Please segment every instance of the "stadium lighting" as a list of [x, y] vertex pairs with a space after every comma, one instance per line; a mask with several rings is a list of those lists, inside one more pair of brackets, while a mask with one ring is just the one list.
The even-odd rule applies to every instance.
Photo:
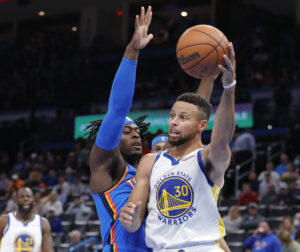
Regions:
[[39, 11], [38, 14], [40, 16], [45, 16], [45, 11]]
[[188, 12], [186, 11], [182, 11], [181, 14], [182, 17], [187, 17], [188, 16]]

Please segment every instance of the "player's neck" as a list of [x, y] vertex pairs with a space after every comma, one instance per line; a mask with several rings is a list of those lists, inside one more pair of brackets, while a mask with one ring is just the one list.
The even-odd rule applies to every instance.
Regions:
[[24, 222], [26, 222], [32, 219], [34, 214], [32, 212], [28, 213], [24, 213], [19, 211], [16, 213], [16, 217]]
[[172, 154], [175, 158], [179, 158], [184, 156], [194, 151], [203, 147], [202, 141], [200, 140], [199, 142], [199, 138], [198, 138], [194, 140], [183, 144], [181, 145], [176, 146], [171, 150]]

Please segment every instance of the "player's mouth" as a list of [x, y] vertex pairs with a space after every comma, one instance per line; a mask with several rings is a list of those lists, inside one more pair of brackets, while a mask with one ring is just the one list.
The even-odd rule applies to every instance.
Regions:
[[178, 131], [174, 129], [170, 129], [169, 134], [169, 136], [175, 138], [173, 137], [178, 137], [180, 135], [180, 131]]
[[30, 206], [29, 202], [28, 204], [26, 203], [27, 204], [23, 204], [23, 208], [26, 209], [28, 209]]
[[137, 141], [133, 143], [133, 147], [137, 149], [137, 150], [141, 150], [142, 149], [142, 145], [140, 141]]

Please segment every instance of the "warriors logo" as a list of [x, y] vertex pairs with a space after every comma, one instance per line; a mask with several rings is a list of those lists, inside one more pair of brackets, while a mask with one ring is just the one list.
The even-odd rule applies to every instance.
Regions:
[[157, 202], [157, 206], [159, 210], [161, 215], [168, 218], [177, 218], [185, 214], [191, 208], [193, 201], [193, 192], [190, 185], [184, 178], [178, 177], [169, 177], [169, 178], [161, 182], [157, 190], [156, 198]]
[[20, 252], [28, 252], [33, 251], [34, 247], [34, 239], [28, 235], [24, 234], [23, 235], [19, 235], [16, 239], [14, 243], [15, 251]]

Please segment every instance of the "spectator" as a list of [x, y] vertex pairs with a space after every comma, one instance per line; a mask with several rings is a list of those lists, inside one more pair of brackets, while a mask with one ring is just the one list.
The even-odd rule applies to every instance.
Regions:
[[34, 209], [33, 211], [35, 214], [39, 214], [40, 215], [42, 211], [43, 205], [42, 200], [42, 196], [41, 192], [38, 191], [34, 193]]
[[253, 252], [281, 252], [281, 246], [279, 241], [275, 234], [271, 231], [269, 226], [267, 222], [263, 221], [261, 221], [252, 236], [248, 237], [244, 243], [244, 247], [247, 249], [251, 249], [252, 251]]
[[242, 221], [242, 217], [240, 216], [239, 207], [237, 206], [234, 206], [230, 207], [228, 215], [227, 215], [222, 218], [225, 226], [226, 232], [227, 233], [233, 232], [239, 230], [240, 225]]
[[300, 250], [300, 244], [294, 240], [291, 239], [290, 234], [287, 230], [286, 230], [283, 229], [278, 231], [277, 236], [282, 245], [282, 252], [299, 252]]
[[238, 163], [248, 158], [252, 158], [254, 161], [256, 158], [256, 142], [254, 137], [251, 132], [251, 129], [246, 129], [240, 134], [238, 134], [233, 144], [233, 145], [232, 149], [235, 154], [236, 159], [237, 163]]
[[281, 230], [285, 230], [289, 232], [290, 237], [293, 239], [295, 239], [295, 229], [293, 225], [293, 221], [291, 217], [289, 216], [284, 216], [280, 224], [279, 231]]
[[10, 181], [7, 177], [6, 173], [5, 172], [1, 172], [0, 177], [0, 196], [2, 196], [3, 194], [3, 196], [7, 193], [10, 182]]
[[85, 187], [83, 183], [82, 184], [80, 176], [76, 176], [75, 179], [74, 184], [71, 184], [70, 191], [71, 195], [74, 197], [79, 196], [77, 195], [82, 195], [85, 191]]
[[58, 186], [55, 191], [57, 193], [57, 197], [60, 202], [64, 205], [67, 201], [67, 197], [66, 195], [62, 193], [62, 190], [60, 186]]
[[298, 178], [298, 174], [295, 170], [295, 168], [293, 164], [292, 163], [288, 163], [287, 170], [287, 171], [282, 174], [280, 178], [280, 180], [288, 183], [296, 181]]
[[52, 189], [54, 186], [58, 184], [58, 179], [56, 175], [56, 172], [52, 169], [50, 169], [47, 176], [46, 174], [42, 179], [45, 184], [46, 184], [47, 188], [48, 188]]
[[282, 205], [290, 206], [293, 205], [294, 201], [294, 197], [289, 190], [287, 184], [283, 182], [281, 182], [280, 185], [280, 190], [278, 198], [279, 200], [279, 204]]
[[51, 192], [48, 196], [42, 199], [42, 203], [44, 204], [42, 211], [42, 214], [45, 215], [50, 209], [54, 209], [55, 213], [55, 216], [60, 216], [63, 212], [63, 205], [57, 198], [57, 193], [55, 192]]
[[83, 199], [82, 199], [78, 196], [73, 200], [75, 201], [71, 203], [65, 213], [66, 214], [74, 214], [75, 218], [75, 221], [85, 221], [89, 220], [89, 219], [92, 214], [93, 213], [91, 208], [85, 205]]
[[256, 192], [252, 191], [251, 190], [250, 185], [248, 183], [244, 183], [242, 186], [242, 191], [239, 197], [238, 202], [238, 206], [247, 205], [251, 202], [259, 203], [258, 202], [258, 196]]
[[59, 175], [58, 180], [58, 184], [52, 189], [56, 191], [58, 187], [61, 188], [62, 192], [62, 194], [63, 194], [67, 197], [69, 196], [70, 190], [70, 186], [69, 182], [65, 181], [65, 177], [63, 175]]
[[250, 203], [248, 206], [247, 211], [248, 209], [248, 214], [247, 214], [243, 216], [243, 220], [240, 227], [241, 229], [245, 229], [247, 230], [256, 228], [260, 222], [264, 220], [264, 217], [259, 214], [258, 211], [258, 205], [255, 203]]
[[275, 205], [279, 204], [279, 201], [278, 194], [275, 189], [275, 185], [274, 184], [270, 182], [268, 185], [267, 191], [265, 195], [261, 197], [260, 201], [262, 204], [269, 205]]
[[288, 165], [288, 155], [284, 153], [280, 155], [280, 164], [279, 164], [275, 167], [275, 171], [281, 176], [283, 173], [287, 171]]
[[6, 198], [9, 198], [13, 192], [16, 192], [25, 185], [25, 182], [21, 179], [19, 178], [18, 174], [13, 174], [11, 179], [13, 180], [9, 183], [8, 189], [6, 194]]
[[294, 219], [293, 224], [297, 232], [298, 231], [300, 230], [300, 212], [297, 212], [294, 217]]
[[261, 181], [259, 185], [259, 195], [261, 196], [265, 196], [267, 194], [268, 190], [269, 184], [273, 184], [275, 192], [278, 193], [279, 191], [279, 189], [278, 184], [274, 184], [271, 180], [271, 174], [268, 172], [266, 172], [264, 177]]
[[49, 208], [48, 213], [48, 220], [50, 224], [51, 228], [51, 232], [56, 233], [62, 233], [64, 232], [62, 224], [60, 218], [55, 215], [55, 209], [53, 208]]
[[279, 185], [280, 177], [280, 175], [276, 172], [274, 170], [274, 166], [273, 162], [269, 161], [270, 162], [267, 162], [265, 167], [266, 169], [265, 171], [261, 172], [258, 178], [259, 181], [262, 181], [264, 178], [266, 173], [269, 173], [271, 177], [271, 182], [275, 185]]
[[34, 163], [36, 164], [33, 164], [33, 166], [32, 170], [29, 175], [29, 181], [32, 183], [30, 184], [34, 186], [39, 185], [37, 184], [41, 181], [42, 175], [41, 171], [41, 167], [38, 163]]
[[17, 211], [18, 207], [16, 200], [16, 194], [18, 193], [14, 192], [13, 192], [11, 197], [8, 201], [6, 207], [6, 208], [3, 213], [4, 214]]
[[290, 191], [290, 192], [293, 197], [294, 198], [300, 195], [300, 187], [299, 189], [296, 181], [293, 181], [289, 183]]
[[[77, 245], [81, 242], [81, 235], [79, 231], [78, 230], [74, 230], [70, 233], [71, 241], [72, 241], [70, 245], [70, 248], [73, 247]], [[75, 251], [78, 252], [86, 252], [86, 250], [84, 246], [81, 247], [76, 249]]]
[[251, 188], [251, 191], [258, 192], [259, 188], [259, 183], [257, 179], [257, 175], [255, 171], [251, 171], [248, 177], [248, 182]]
[[20, 175], [23, 171], [24, 172], [28, 165], [28, 163], [25, 159], [23, 155], [24, 154], [20, 152], [20, 153], [17, 154], [17, 161], [13, 166], [13, 173], [18, 174]]

